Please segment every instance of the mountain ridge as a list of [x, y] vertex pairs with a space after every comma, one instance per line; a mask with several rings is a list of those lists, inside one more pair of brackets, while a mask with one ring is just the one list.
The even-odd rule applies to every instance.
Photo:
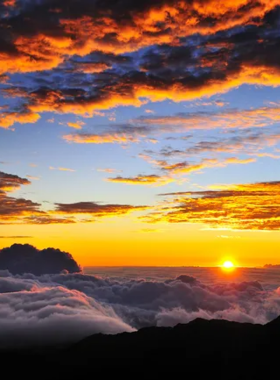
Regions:
[[[132, 367], [139, 374], [148, 378], [169, 378], [168, 373], [172, 370], [173, 374], [188, 370], [190, 378], [204, 378], [208, 376], [224, 379], [276, 379], [280, 371], [277, 365], [280, 352], [280, 316], [266, 325], [234, 322], [223, 320], [205, 320], [200, 318], [185, 324], [179, 324], [174, 327], [147, 327], [131, 333], [126, 332], [115, 335], [94, 334], [74, 344], [63, 347], [50, 348], [46, 351], [29, 350], [17, 352], [2, 352], [0, 356], [2, 370], [11, 363], [18, 362], [21, 375], [28, 373], [29, 378], [80, 379], [88, 378], [93, 371], [101, 372], [105, 370], [106, 374], [105, 378], [121, 374], [122, 378], [131, 378]], [[30, 363], [35, 363], [45, 370], [38, 378], [38, 373], [30, 373]]]

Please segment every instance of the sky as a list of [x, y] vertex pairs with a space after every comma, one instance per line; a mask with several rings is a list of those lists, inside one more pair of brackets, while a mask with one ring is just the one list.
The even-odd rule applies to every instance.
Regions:
[[280, 143], [280, 28], [280, 0], [189, 0], [175, 1], [167, 0], [145, 1], [5, 0], [0, 3], [0, 249], [15, 243], [28, 243], [40, 248], [53, 247], [70, 252], [82, 266], [216, 266], [229, 259], [239, 266], [259, 266], [279, 263], [280, 223], [280, 182], [279, 177]]

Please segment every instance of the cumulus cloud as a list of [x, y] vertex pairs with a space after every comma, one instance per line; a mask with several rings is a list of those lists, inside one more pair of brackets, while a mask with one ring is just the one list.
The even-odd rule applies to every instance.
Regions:
[[36, 249], [34, 246], [27, 244], [24, 245], [20, 244], [15, 244], [10, 247], [4, 248], [0, 251], [0, 270], [7, 270], [13, 274], [34, 273], [32, 274], [39, 275], [49, 273], [59, 273], [65, 270], [66, 271], [71, 273], [81, 271], [81, 269], [73, 258], [69, 253], [58, 250], [60, 249], [49, 248], [41, 250]]
[[[31, 274], [19, 275], [12, 275], [7, 271], [1, 271], [0, 276], [0, 302], [1, 306], [0, 323], [0, 340], [2, 346], [8, 343], [11, 345], [59, 342], [77, 340], [91, 334], [99, 332], [106, 333], [116, 333], [124, 331], [133, 331], [145, 326], [173, 326], [179, 323], [186, 323], [198, 317], [209, 319], [215, 318], [232, 320], [240, 322], [265, 323], [280, 315], [280, 306], [279, 289], [275, 283], [271, 286], [263, 285], [256, 281], [250, 281], [238, 283], [221, 283], [217, 280], [208, 281], [207, 285], [192, 276], [182, 275], [175, 278], [168, 278], [149, 280], [142, 279], [108, 278], [99, 278], [81, 273], [77, 274], [63, 274], [35, 276]], [[204, 272], [210, 272], [214, 269], [205, 269]]]
[[119, 318], [111, 307], [107, 306], [103, 306], [92, 298], [76, 290], [70, 290], [61, 286], [56, 286], [48, 287], [37, 281], [12, 279], [11, 277], [5, 277], [6, 284], [0, 283], [1, 290], [0, 299], [1, 310], [0, 321], [1, 330], [0, 334], [2, 347], [19, 347], [27, 345], [36, 345], [71, 342], [76, 341], [92, 334], [101, 332], [111, 334], [127, 331], [133, 331], [133, 328], [126, 324]]

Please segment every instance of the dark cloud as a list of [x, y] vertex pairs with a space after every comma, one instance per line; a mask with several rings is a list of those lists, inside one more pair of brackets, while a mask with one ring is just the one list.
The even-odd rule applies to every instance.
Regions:
[[30, 216], [28, 215], [37, 216], [44, 213], [39, 209], [41, 205], [30, 200], [22, 198], [17, 198], [7, 195], [7, 193], [17, 190], [24, 185], [30, 185], [31, 183], [28, 179], [19, 177], [19, 176], [2, 172], [0, 172], [0, 215], [1, 219], [0, 224], [19, 223], [23, 220], [20, 219]]
[[19, 198], [10, 197], [3, 193], [0, 193], [0, 209], [1, 223], [8, 222], [6, 223], [13, 222], [20, 222], [20, 217], [27, 217], [29, 214], [34, 216], [44, 214], [40, 209], [41, 205], [30, 200]]
[[16, 175], [8, 174], [9, 173], [0, 172], [0, 190], [7, 192], [19, 189], [22, 185], [28, 185], [32, 183], [27, 179], [23, 178], [22, 178]]
[[154, 2], [93, 1], [85, 0], [78, 3], [73, 0], [67, 3], [59, 0], [50, 2], [20, 2], [8, 14], [5, 6], [0, 30], [1, 34], [0, 49], [2, 60], [1, 70], [4, 76], [6, 72], [17, 72], [26, 73], [25, 87], [9, 84], [3, 90], [5, 95], [16, 96], [22, 101], [18, 112], [12, 105], [1, 117], [0, 125], [7, 129], [15, 123], [36, 122], [42, 112], [71, 113], [86, 116], [118, 106], [139, 106], [146, 101], [160, 101], [166, 99], [181, 101], [208, 96], [227, 91], [244, 83], [278, 86], [280, 74], [279, 61], [279, 3], [266, 0], [241, 2], [234, 5], [228, 1], [217, 7], [214, 0], [181, 1], [165, 0]]
[[0, 236], [0, 239], [29, 239], [34, 237], [32, 236], [16, 235], [15, 236], [11, 235], [7, 236], [9, 235], [5, 236]]
[[13, 274], [31, 273], [35, 275], [41, 275], [47, 273], [58, 273], [65, 271], [72, 273], [81, 271], [81, 269], [70, 254], [53, 248], [49, 248], [41, 250], [36, 249], [35, 247], [28, 244], [15, 244], [10, 247], [0, 250], [0, 270], [7, 270]]
[[79, 202], [77, 203], [72, 203], [68, 204], [58, 203], [56, 205], [56, 211], [54, 211], [58, 213], [69, 214], [90, 214], [96, 217], [125, 215], [131, 212], [146, 210], [149, 206], [138, 206], [115, 204], [104, 204], [92, 202]]

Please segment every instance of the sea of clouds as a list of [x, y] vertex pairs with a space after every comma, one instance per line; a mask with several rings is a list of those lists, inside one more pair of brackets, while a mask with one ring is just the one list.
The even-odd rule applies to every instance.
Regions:
[[206, 283], [186, 274], [172, 278], [156, 278], [152, 279], [142, 278], [100, 277], [82, 273], [44, 275], [38, 276], [32, 274], [12, 275], [8, 270], [0, 271], [0, 347], [9, 346], [20, 346], [28, 344], [48, 344], [76, 341], [92, 334], [97, 333], [113, 334], [123, 332], [131, 332], [145, 326], [173, 326], [179, 323], [186, 323], [198, 317], [207, 319], [218, 318], [234, 321], [265, 324], [280, 315], [280, 288], [277, 283], [266, 285], [258, 281], [222, 282], [217, 279], [210, 281], [211, 276], [207, 279]]

